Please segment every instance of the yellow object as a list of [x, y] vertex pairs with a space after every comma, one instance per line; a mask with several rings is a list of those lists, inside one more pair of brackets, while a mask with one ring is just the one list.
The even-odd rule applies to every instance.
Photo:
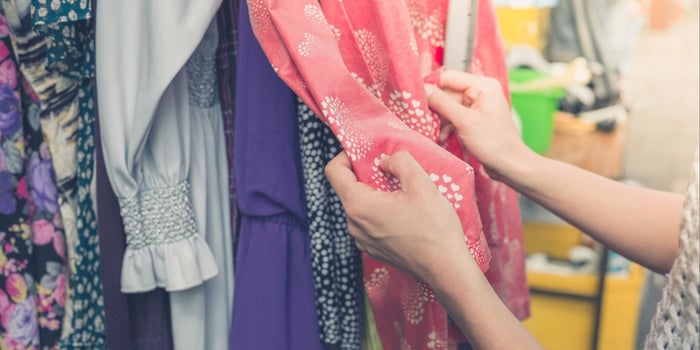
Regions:
[[511, 47], [517, 45], [528, 45], [542, 51], [546, 43], [550, 10], [549, 8], [500, 6], [496, 8], [500, 27], [506, 47], [506, 50]]
[[552, 223], [546, 223], [526, 222], [524, 225], [524, 248], [527, 255], [538, 252], [543, 252], [550, 256], [560, 259], [567, 259], [569, 251], [573, 246], [580, 244], [583, 236], [581, 232], [572, 226], [564, 224]]
[[[601, 350], [630, 350], [634, 348], [642, 287], [645, 272], [638, 264], [631, 264], [628, 276], [624, 278], [612, 275], [606, 276], [599, 332], [599, 340], [596, 347], [591, 347], [596, 304], [592, 301], [535, 293], [531, 294], [531, 317], [523, 322], [526, 327], [548, 350], [587, 350], [593, 348]], [[525, 251], [531, 253], [536, 251], [545, 252], [555, 257], [566, 258], [569, 249], [580, 243], [584, 234], [567, 224], [547, 224], [526, 222], [524, 228]], [[531, 288], [553, 292], [577, 294], [586, 297], [594, 297], [598, 288], [598, 277], [594, 275], [564, 276], [536, 272], [528, 272], [527, 277]]]

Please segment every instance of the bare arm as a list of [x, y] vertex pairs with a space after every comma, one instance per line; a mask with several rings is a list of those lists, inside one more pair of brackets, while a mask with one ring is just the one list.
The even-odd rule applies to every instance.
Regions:
[[630, 186], [594, 174], [568, 164], [534, 155], [531, 160], [521, 164], [521, 169], [513, 170], [507, 182], [514, 188], [545, 207], [615, 251], [657, 272], [664, 273], [669, 271], [678, 253], [680, 223], [683, 197], [679, 195]]
[[[441, 78], [442, 91], [434, 87], [428, 89], [430, 106], [454, 124], [443, 129], [442, 138], [454, 129], [469, 152], [482, 162], [493, 177], [509, 184], [622, 254], [659, 271], [667, 271], [677, 254], [681, 204], [680, 196], [630, 187], [586, 172], [569, 165], [544, 158], [533, 153], [524, 145], [510, 118], [509, 108], [496, 81], [461, 73], [446, 71]], [[468, 251], [457, 215], [415, 160], [407, 152], [399, 152], [381, 161], [383, 170], [396, 176], [401, 184], [401, 190], [390, 193], [376, 191], [356, 179], [346, 155], [340, 154], [326, 167], [326, 175], [339, 196], [347, 214], [349, 231], [353, 236], [359, 249], [380, 260], [398, 267], [429, 283], [442, 303], [475, 348], [494, 349], [541, 349], [540, 345], [508, 310], [491, 288]]]
[[497, 81], [453, 71], [445, 71], [441, 77], [440, 84], [444, 91], [428, 87], [430, 106], [452, 124], [446, 131], [454, 129], [468, 151], [473, 153], [488, 169], [489, 173], [553, 212], [617, 252], [653, 270], [664, 273], [668, 271], [677, 255], [681, 212], [683, 198], [679, 195], [638, 188], [620, 183], [583, 170], [567, 164], [540, 156], [529, 150], [521, 140], [510, 118], [509, 109]]

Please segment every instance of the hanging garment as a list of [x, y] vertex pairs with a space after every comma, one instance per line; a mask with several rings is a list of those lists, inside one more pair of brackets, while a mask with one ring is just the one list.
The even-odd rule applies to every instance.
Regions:
[[319, 350], [323, 349], [319, 336], [314, 300], [314, 294], [304, 202], [294, 95], [274, 73], [253, 35], [246, 2], [241, 0], [236, 80], [234, 155], [235, 188], [241, 220], [239, 232], [233, 314], [230, 336], [230, 349], [300, 349]]
[[34, 268], [33, 277], [36, 288], [37, 317], [41, 349], [57, 349], [61, 334], [66, 296], [67, 274], [65, 238], [57, 199], [57, 189], [49, 150], [41, 132], [40, 119], [40, 109], [38, 97], [29, 87], [28, 82], [22, 81], [22, 111], [24, 119], [25, 141], [25, 161], [27, 172], [27, 188], [29, 195], [29, 217], [32, 236], [32, 257]]
[[[100, 120], [102, 127], [102, 143], [110, 181], [119, 199], [127, 241], [122, 273], [121, 290], [128, 293], [148, 291], [161, 286], [169, 292], [174, 349], [227, 349], [233, 284], [230, 219], [226, 189], [228, 185], [222, 119], [216, 87], [215, 54], [218, 41], [216, 23], [212, 23], [220, 1], [194, 4], [186, 1], [164, 3], [160, 6], [135, 0], [116, 3], [101, 3], [97, 10], [98, 57], [100, 106]], [[127, 29], [119, 25], [119, 19], [128, 19], [133, 25]]]
[[219, 93], [225, 138], [225, 145], [229, 176], [228, 177], [228, 189], [233, 247], [233, 252], [235, 253], [237, 225], [237, 213], [234, 183], [233, 138], [235, 83], [237, 36], [239, 0], [223, 0], [218, 12], [217, 17], [219, 36], [219, 44], [216, 61], [219, 86]]
[[[329, 125], [344, 147], [360, 180], [382, 190], [389, 191], [399, 189], [398, 180], [387, 176], [377, 165], [382, 154], [392, 154], [398, 150], [408, 150], [430, 175], [432, 179], [455, 208], [462, 223], [469, 248], [482, 270], [486, 269], [490, 257], [474, 198], [474, 182], [472, 168], [435, 144], [439, 123], [438, 117], [428, 110], [423, 88], [423, 77], [434, 68], [435, 48], [441, 45], [446, 3], [436, 4], [415, 0], [404, 3], [368, 1], [340, 2], [324, 2], [321, 9], [316, 1], [266, 1], [250, 0], [251, 15], [256, 35], [275, 70], [306, 104]], [[447, 345], [447, 315], [427, 286], [397, 269], [364, 257], [365, 288], [370, 299], [384, 348], [392, 349], [407, 346], [418, 349], [431, 347], [444, 349]]]
[[106, 317], [105, 322], [106, 342], [108, 349], [154, 350], [173, 350], [169, 300], [169, 295], [161, 287], [149, 292], [126, 294], [120, 291], [122, 263], [126, 246], [126, 242], [122, 219], [119, 212], [118, 200], [112, 189], [107, 176], [101, 144], [99, 124], [96, 120], [95, 140], [96, 154], [96, 190], [101, 267], [104, 292], [104, 304]]
[[[343, 343], [352, 348], [352, 340], [359, 323], [353, 310], [357, 310], [355, 290], [351, 288], [358, 283], [350, 262], [358, 252], [346, 230], [344, 210], [326, 180], [323, 170], [326, 164], [341, 149], [332, 133], [320, 120], [315, 118], [309, 108], [298, 100], [302, 152], [312, 252], [316, 290], [317, 295], [323, 295], [322, 301], [317, 300], [322, 339], [327, 343], [334, 344], [343, 336]], [[516, 193], [503, 184], [490, 179], [476, 160], [472, 159], [468, 163], [478, 170], [476, 176], [477, 201], [487, 240], [493, 256], [489, 269], [486, 274], [495, 290], [513, 313], [521, 320], [529, 315], [529, 298], [524, 269], [524, 250], [522, 244], [522, 231]], [[474, 24], [479, 23], [480, 42], [477, 65], [481, 74], [499, 78], [502, 84], [507, 84], [507, 76], [503, 64], [503, 51], [500, 36], [497, 31], [493, 7], [488, 3], [483, 3], [481, 13], [475, 5]], [[457, 146], [454, 150], [455, 156], [464, 157], [461, 147], [456, 139]], [[435, 63], [439, 64], [439, 52], [436, 52]]]
[[[121, 290], [128, 293], [148, 291], [160, 286], [170, 291], [184, 290], [198, 285], [218, 274], [217, 266], [211, 252], [198, 232], [188, 179], [191, 168], [191, 116], [187, 94], [187, 76], [183, 67], [202, 38], [220, 3], [215, 0], [193, 3], [182, 0], [158, 2], [129, 1], [103, 2], [97, 7], [97, 80], [102, 130], [110, 130], [101, 134], [104, 155], [110, 181], [119, 200], [124, 223], [127, 243], [122, 272]], [[122, 26], [127, 19], [131, 25]]]
[[[0, 83], [3, 87], [4, 108], [0, 133], [0, 186], [3, 190], [0, 200], [1, 219], [0, 224], [5, 249], [1, 252], [0, 265], [3, 271], [16, 273], [10, 275], [4, 274], [7, 278], [0, 293], [5, 302], [2, 307], [2, 321], [1, 347], [13, 348], [27, 346], [27, 340], [36, 341], [34, 334], [38, 329], [38, 347], [42, 349], [56, 349], [60, 337], [66, 290], [65, 257], [65, 239], [63, 234], [62, 221], [58, 207], [57, 189], [49, 151], [41, 132], [38, 99], [24, 79], [18, 75], [14, 56], [10, 49], [9, 30], [4, 24], [5, 18], [1, 17], [0, 35], [4, 38], [0, 46]], [[31, 241], [15, 234], [27, 228], [31, 233]], [[13, 104], [12, 96], [19, 99], [22, 108]], [[29, 305], [29, 298], [33, 307], [26, 309], [15, 304]], [[18, 175], [24, 171], [27, 176], [16, 181]], [[21, 122], [23, 130], [12, 131], [18, 126], [17, 122]], [[36, 315], [28, 314], [29, 310], [36, 310]], [[14, 180], [6, 174], [16, 174]]]
[[[16, 3], [11, 0], [3, 0], [3, 8], [8, 20], [20, 63], [20, 69], [39, 98], [41, 110], [41, 127], [52, 155], [61, 195], [59, 199], [64, 224], [68, 254], [69, 277], [61, 342], [64, 348], [104, 348], [104, 317], [99, 266], [99, 253], [95, 220], [90, 190], [92, 180], [94, 144], [93, 137], [94, 103], [92, 93], [92, 32], [89, 24], [82, 22], [74, 27], [72, 23], [63, 23], [63, 31], [51, 30], [48, 37], [44, 31], [42, 25], [52, 26], [44, 22], [32, 23], [29, 14], [31, 8], [28, 2]], [[77, 51], [73, 48], [68, 52], [62, 52], [63, 48], [69, 48], [77, 41], [84, 43], [87, 51]], [[63, 60], [77, 64], [62, 65]]]
[[[36, 291], [31, 273], [33, 262], [31, 258], [32, 242], [32, 235], [27, 217], [29, 206], [28, 202], [27, 173], [25, 166], [25, 139], [22, 114], [20, 103], [19, 79], [14, 58], [12, 54], [9, 38], [3, 37], [0, 43], [0, 98], [2, 102], [0, 112], [0, 185], [0, 242], [2, 246], [0, 253], [0, 347], [11, 349], [39, 347], [39, 341], [36, 300]], [[46, 198], [46, 202], [36, 202], [52, 206], [56, 205], [52, 198]], [[54, 237], [50, 232], [46, 232], [49, 241]]]
[[314, 278], [316, 301], [321, 339], [328, 346], [335, 346], [341, 349], [356, 349], [360, 347], [363, 320], [362, 305], [363, 300], [361, 255], [348, 231], [345, 213], [339, 198], [330, 185], [324, 173], [325, 165], [343, 149], [330, 129], [298, 98], [297, 107], [304, 186], [309, 227], [310, 245]]
[[[512, 313], [519, 319], [526, 319], [530, 314], [529, 305], [530, 301], [529, 290], [526, 279], [525, 256], [523, 241], [522, 221], [519, 208], [517, 193], [502, 182], [492, 180], [485, 171], [484, 167], [473, 157], [464, 155], [460, 145], [456, 154], [461, 156], [474, 168], [476, 189], [477, 203], [487, 241], [492, 254], [491, 265], [485, 274], [492, 287]], [[488, 76], [498, 80], [503, 88], [504, 95], [509, 97], [508, 77], [502, 38], [500, 34], [495, 9], [491, 0], [480, 0], [477, 12], [477, 23], [471, 72], [475, 74]], [[454, 143], [459, 141], [453, 136], [451, 151], [455, 149]]]
[[215, 64], [218, 41], [218, 27], [214, 19], [195, 51], [186, 63], [187, 95], [181, 97], [189, 100], [191, 122], [190, 126], [192, 142], [191, 152], [191, 167], [189, 180], [191, 184], [193, 208], [199, 233], [206, 241], [212, 252], [219, 270], [219, 274], [200, 285], [186, 290], [171, 292], [171, 304], [175, 349], [228, 349], [228, 333], [231, 322], [231, 315], [233, 296], [233, 260], [228, 197], [228, 175], [222, 117], [220, 108]]

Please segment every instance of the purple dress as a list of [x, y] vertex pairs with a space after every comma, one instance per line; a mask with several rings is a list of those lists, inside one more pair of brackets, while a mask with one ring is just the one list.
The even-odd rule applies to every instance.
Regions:
[[322, 350], [316, 312], [305, 207], [298, 135], [297, 115], [293, 93], [275, 74], [252, 32], [246, 1], [240, 1], [240, 12], [236, 82], [234, 150], [234, 180], [241, 220], [236, 261], [234, 303], [230, 339], [230, 349]]

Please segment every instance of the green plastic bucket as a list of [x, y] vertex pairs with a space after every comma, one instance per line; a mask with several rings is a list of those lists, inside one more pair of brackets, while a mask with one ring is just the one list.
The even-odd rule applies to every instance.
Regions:
[[546, 74], [530, 69], [519, 68], [509, 71], [509, 80], [512, 88], [511, 93], [512, 104], [520, 118], [522, 127], [522, 136], [525, 143], [534, 151], [540, 154], [544, 154], [550, 147], [553, 131], [554, 119], [554, 115], [559, 106], [559, 99], [564, 96], [564, 89], [560, 88], [552, 89], [522, 92], [516, 91], [517, 84], [541, 78], [546, 76]]

